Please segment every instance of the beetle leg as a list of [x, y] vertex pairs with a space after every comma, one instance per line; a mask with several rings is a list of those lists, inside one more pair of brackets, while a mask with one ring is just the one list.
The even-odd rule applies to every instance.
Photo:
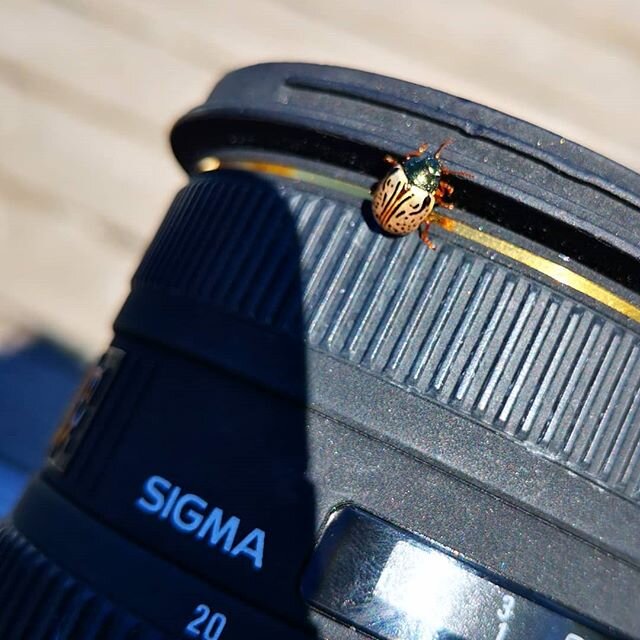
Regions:
[[436, 151], [434, 155], [435, 159], [439, 159], [440, 157], [441, 152], [448, 146], [453, 143], [453, 139], [451, 138], [446, 138], [441, 144]]
[[439, 185], [439, 189], [446, 193], [446, 195], [451, 196], [454, 192], [454, 187], [450, 184], [444, 181], [441, 181]]
[[434, 194], [436, 205], [442, 207], [446, 208], [450, 210], [454, 208], [454, 203], [446, 202], [445, 199], [449, 197], [453, 194], [454, 190], [453, 186], [448, 183], [442, 180]]
[[436, 247], [429, 237], [429, 231], [430, 223], [426, 221], [421, 224], [421, 228], [419, 229], [419, 233], [421, 241], [427, 245], [431, 250], [435, 250]]

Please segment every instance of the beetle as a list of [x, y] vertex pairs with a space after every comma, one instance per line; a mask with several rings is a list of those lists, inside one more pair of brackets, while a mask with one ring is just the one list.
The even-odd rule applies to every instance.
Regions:
[[440, 162], [440, 155], [444, 148], [451, 143], [452, 139], [446, 139], [433, 154], [427, 152], [428, 144], [423, 144], [415, 151], [408, 154], [402, 162], [389, 155], [383, 159], [393, 167], [372, 189], [372, 208], [374, 217], [379, 226], [387, 233], [401, 236], [419, 230], [421, 240], [431, 248], [436, 249], [428, 235], [430, 223], [435, 219], [434, 206], [452, 209], [454, 204], [445, 200], [454, 193], [454, 188], [442, 177], [449, 175], [471, 176], [468, 173], [451, 171]]

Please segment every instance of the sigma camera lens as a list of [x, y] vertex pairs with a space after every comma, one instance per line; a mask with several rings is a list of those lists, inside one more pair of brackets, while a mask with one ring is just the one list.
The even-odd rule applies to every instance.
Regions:
[[[171, 136], [174, 153], [188, 176], [133, 277], [130, 294], [115, 322], [113, 343], [89, 373], [51, 443], [48, 460], [0, 531], [0, 639], [85, 639], [321, 640], [569, 640], [640, 639], [640, 176], [569, 141], [493, 110], [424, 87], [347, 69], [300, 64], [270, 64], [239, 70], [223, 78], [207, 101], [177, 122]], [[392, 224], [398, 210], [409, 216], [409, 204], [425, 215], [420, 234]]]

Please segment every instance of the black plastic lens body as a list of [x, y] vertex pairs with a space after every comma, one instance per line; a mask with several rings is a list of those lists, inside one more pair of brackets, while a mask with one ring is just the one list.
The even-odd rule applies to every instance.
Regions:
[[[175, 153], [189, 175], [133, 278], [131, 292], [116, 321], [113, 345], [91, 372], [52, 443], [51, 456], [0, 533], [0, 638], [203, 638], [207, 640], [390, 637], [594, 640], [602, 638], [640, 638], [640, 385], [640, 180], [636, 174], [549, 133], [472, 103], [399, 81], [343, 69], [281, 63], [245, 69], [226, 76], [205, 104], [183, 118], [171, 134]], [[435, 147], [451, 136], [442, 163], [470, 175], [451, 177], [456, 208], [432, 228], [433, 252], [416, 235], [389, 238], [372, 220], [369, 190], [386, 172], [385, 153], [400, 158], [426, 142]], [[446, 579], [456, 574], [466, 587], [455, 591]], [[430, 610], [445, 602], [451, 615]]]
[[500, 578], [488, 579], [484, 571], [466, 563], [449, 550], [443, 549], [419, 537], [411, 535], [355, 508], [346, 507], [333, 514], [303, 580], [303, 592], [308, 601], [333, 616], [385, 640], [417, 640], [433, 638], [474, 638], [478, 640], [492, 640], [496, 637], [541, 640], [552, 638], [590, 638], [594, 640], [603, 640], [604, 636], [521, 596], [500, 585]]

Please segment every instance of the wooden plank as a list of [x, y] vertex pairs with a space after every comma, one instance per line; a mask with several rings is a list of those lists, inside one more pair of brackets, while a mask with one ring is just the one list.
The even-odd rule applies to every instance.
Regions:
[[77, 210], [98, 216], [139, 237], [148, 237], [158, 223], [169, 202], [170, 196], [185, 181], [163, 140], [154, 145], [141, 143], [113, 133], [98, 125], [80, 120], [60, 109], [35, 99], [6, 84], [0, 84], [0, 102], [3, 106], [3, 125], [0, 129], [0, 146], [12, 152], [0, 154], [0, 171], [15, 178], [35, 191], [40, 190], [58, 195], [75, 204]]
[[533, 3], [529, 0], [491, 0], [495, 4], [521, 15], [531, 22], [539, 22], [549, 28], [570, 38], [579, 40], [591, 47], [603, 48], [609, 51], [614, 50], [625, 56], [637, 59], [640, 52], [639, 30], [640, 22], [640, 4], [635, 0], [607, 0], [607, 2], [598, 2], [594, 0], [537, 0]]
[[143, 0], [136, 2], [129, 0], [113, 0], [107, 3], [90, 0], [48, 0], [51, 4], [68, 10], [90, 21], [104, 25], [129, 37], [137, 42], [143, 42], [163, 51], [170, 52], [174, 55], [202, 69], [208, 74], [210, 84], [235, 63], [238, 40], [231, 49], [222, 48], [214, 41], [218, 26], [225, 29], [224, 21], [217, 20], [214, 27], [208, 23], [194, 25], [187, 12], [180, 10], [180, 3], [164, 5]]
[[72, 112], [82, 109], [82, 115], [91, 114], [92, 118], [117, 127], [121, 119], [127, 135], [136, 137], [144, 134], [146, 141], [164, 135], [175, 119], [203, 99], [212, 80], [210, 73], [174, 56], [162, 48], [151, 46], [95, 21], [86, 19], [73, 12], [41, 0], [12, 0], [1, 8], [3, 36], [0, 40], [0, 70], [8, 65], [22, 73], [21, 84], [23, 91], [35, 94], [44, 101], [54, 103]]
[[67, 216], [63, 205], [53, 200], [36, 201], [0, 191], [0, 306], [5, 335], [9, 321], [16, 322], [38, 334], [50, 335], [80, 350], [87, 355], [94, 355], [106, 344], [111, 334], [110, 325], [128, 290], [130, 277], [139, 258], [140, 250], [122, 246], [117, 240], [101, 237], [88, 216], [84, 222]]

